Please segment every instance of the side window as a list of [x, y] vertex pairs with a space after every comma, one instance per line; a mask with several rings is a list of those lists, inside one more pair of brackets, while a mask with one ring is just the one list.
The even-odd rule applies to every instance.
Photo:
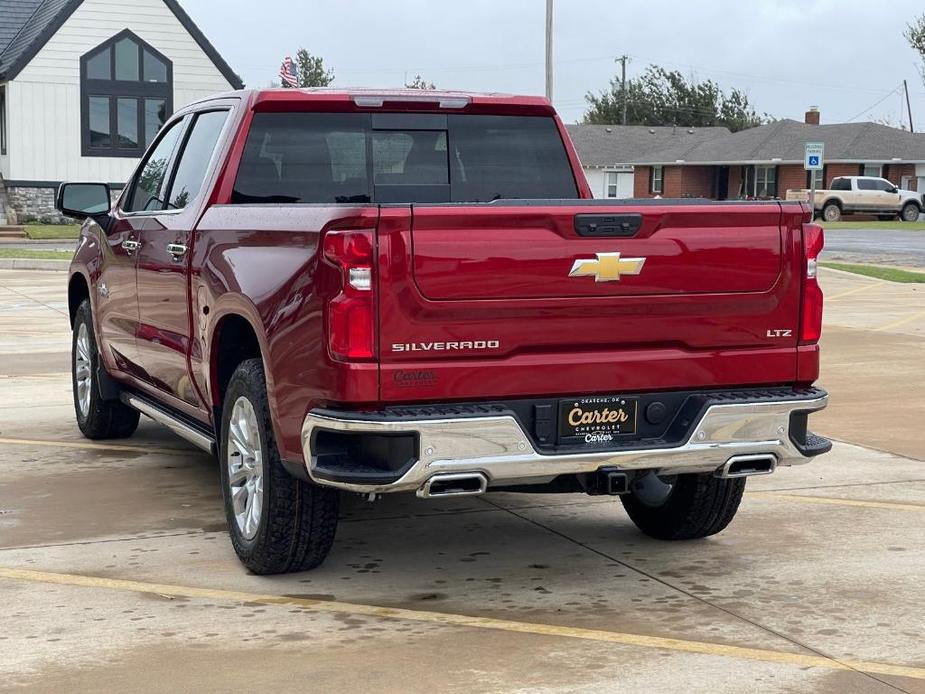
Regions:
[[846, 178], [836, 178], [832, 180], [831, 189], [836, 190], [842, 191], [851, 190], [850, 180]]
[[188, 136], [171, 182], [166, 205], [167, 209], [183, 209], [200, 191], [214, 151], [228, 114], [228, 111], [210, 111], [197, 115]]
[[163, 205], [160, 195], [166, 172], [167, 167], [181, 131], [182, 119], [172, 123], [154, 148], [148, 155], [142, 168], [134, 184], [130, 199], [124, 209], [127, 212], [162, 209]]
[[654, 194], [663, 194], [663, 166], [653, 166], [650, 170], [650, 192]]
[[894, 186], [892, 183], [884, 179], [880, 179], [875, 181], [877, 190], [886, 192], [892, 190]]
[[880, 190], [879, 186], [877, 181], [872, 180], [868, 179], [857, 179], [857, 186], [859, 190]]

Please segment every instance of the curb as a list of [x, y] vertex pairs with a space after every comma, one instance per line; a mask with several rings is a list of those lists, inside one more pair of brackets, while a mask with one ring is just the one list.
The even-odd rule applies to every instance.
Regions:
[[0, 258], [0, 270], [31, 270], [54, 271], [68, 271], [71, 261], [67, 260], [41, 259], [13, 258]]

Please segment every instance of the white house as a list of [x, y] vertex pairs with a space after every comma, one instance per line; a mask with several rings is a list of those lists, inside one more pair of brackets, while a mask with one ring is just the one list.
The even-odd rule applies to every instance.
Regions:
[[241, 81], [175, 0], [0, 0], [0, 224], [56, 217], [53, 192], [62, 180], [95, 180], [122, 186], [161, 124], [175, 110], [192, 101], [214, 93], [243, 87]]

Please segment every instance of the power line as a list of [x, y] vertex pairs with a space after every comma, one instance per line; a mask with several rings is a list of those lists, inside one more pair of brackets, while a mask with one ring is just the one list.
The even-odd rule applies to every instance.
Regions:
[[872, 110], [902, 89], [902, 83], [892, 90], [885, 96], [880, 99], [869, 107], [863, 110], [847, 121], [845, 122], [852, 122], [861, 116], [866, 114]]

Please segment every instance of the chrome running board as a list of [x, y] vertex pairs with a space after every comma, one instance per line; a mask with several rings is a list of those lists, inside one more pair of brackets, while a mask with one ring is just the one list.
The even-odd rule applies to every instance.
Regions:
[[148, 400], [132, 393], [122, 392], [119, 399], [126, 405], [138, 411], [165, 426], [182, 438], [201, 449], [214, 454], [216, 446], [214, 438], [187, 423]]

